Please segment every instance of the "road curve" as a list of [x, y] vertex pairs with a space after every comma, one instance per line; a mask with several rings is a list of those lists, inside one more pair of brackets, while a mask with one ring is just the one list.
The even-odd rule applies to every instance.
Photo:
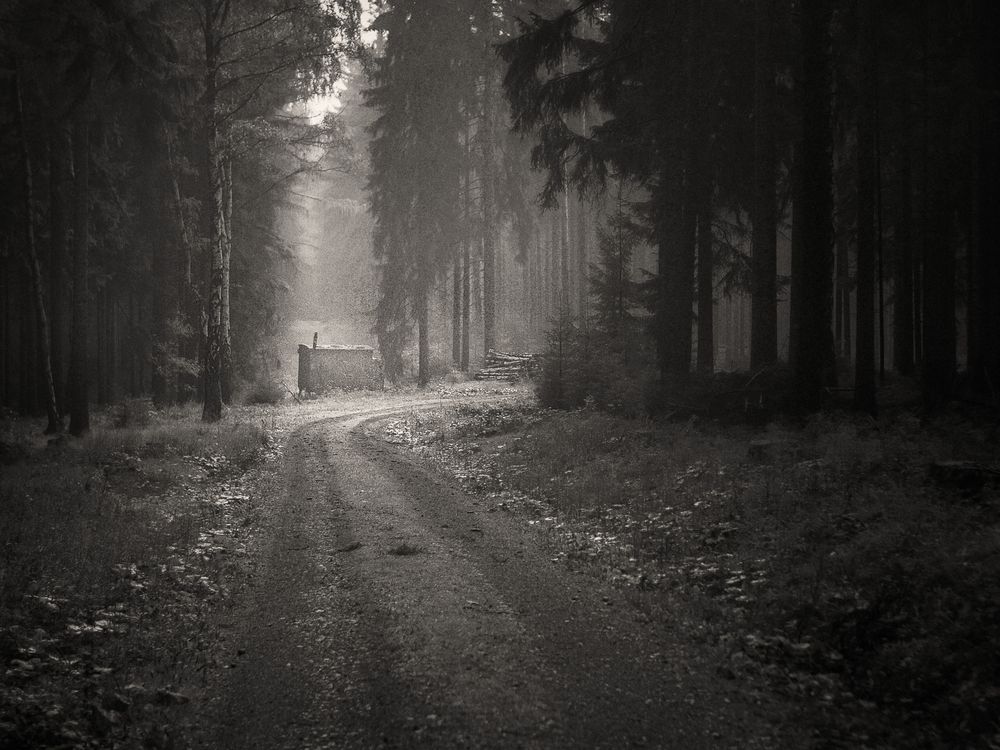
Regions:
[[255, 575], [217, 618], [226, 639], [221, 668], [209, 676], [190, 745], [215, 748], [626, 748], [758, 748], [779, 746], [773, 730], [712, 668], [694, 647], [666, 629], [643, 622], [617, 591], [551, 562], [544, 543], [522, 519], [497, 511], [407, 455], [364, 434], [364, 422], [391, 413], [383, 410], [319, 420], [299, 428], [287, 438], [283, 466], [263, 488], [270, 496], [255, 546]]

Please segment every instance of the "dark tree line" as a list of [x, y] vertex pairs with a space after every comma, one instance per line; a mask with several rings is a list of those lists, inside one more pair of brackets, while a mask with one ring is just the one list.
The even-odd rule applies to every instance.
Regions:
[[0, 159], [4, 174], [22, 177], [4, 181], [0, 226], [3, 359], [0, 386], [3, 405], [28, 414], [46, 408], [51, 432], [60, 429], [66, 413], [74, 435], [88, 430], [90, 402], [108, 403], [126, 396], [151, 395], [158, 404], [201, 398], [205, 420], [217, 420], [233, 394], [235, 368], [248, 375], [260, 358], [259, 346], [279, 325], [291, 273], [290, 250], [274, 229], [283, 202], [282, 187], [293, 175], [315, 167], [338, 140], [336, 127], [310, 126], [287, 106], [329, 88], [337, 77], [343, 49], [356, 40], [359, 9], [352, 3], [208, 0], [120, 0], [65, 3], [11, 0], [0, 5]]
[[[777, 275], [776, 239], [791, 238], [789, 354], [795, 398], [802, 408], [817, 409], [840, 376], [853, 383], [857, 407], [874, 413], [878, 378], [890, 363], [902, 375], [919, 372], [925, 403], [931, 409], [957, 394], [996, 401], [997, 290], [996, 173], [996, 53], [985, 40], [997, 26], [997, 9], [986, 2], [855, 0], [634, 3], [623, 0], [593, 0], [522, 18], [517, 36], [499, 47], [507, 66], [504, 83], [515, 129], [534, 139], [533, 163], [545, 171], [544, 199], [575, 190], [582, 196], [603, 194], [619, 179], [638, 188], [631, 210], [658, 253], [650, 303], [657, 367], [663, 387], [683, 386], [693, 369], [711, 370], [711, 344], [696, 352], [692, 335], [701, 343], [713, 341], [710, 300], [734, 264], [747, 268], [743, 286], [751, 294], [750, 365], [756, 371], [778, 360], [777, 301], [785, 280]], [[732, 220], [749, 223], [745, 246], [734, 257], [709, 250], [723, 241], [718, 226]], [[580, 112], [593, 112], [589, 127], [579, 127]], [[958, 364], [969, 374], [963, 386]]]

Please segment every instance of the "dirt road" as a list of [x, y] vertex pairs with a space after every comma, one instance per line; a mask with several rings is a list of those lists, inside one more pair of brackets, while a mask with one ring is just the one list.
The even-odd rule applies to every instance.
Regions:
[[256, 575], [216, 624], [226, 633], [222, 667], [210, 679], [199, 716], [198, 746], [226, 748], [357, 748], [366, 747], [515, 748], [651, 747], [680, 748], [775, 747], [772, 728], [681, 637], [643, 621], [619, 592], [552, 562], [543, 542], [523, 519], [489, 509], [485, 501], [463, 494], [458, 485], [419, 465], [414, 459], [363, 434], [364, 422], [386, 414], [373, 412], [324, 419], [299, 428], [288, 437], [283, 468], [268, 480], [266, 516], [255, 546]]

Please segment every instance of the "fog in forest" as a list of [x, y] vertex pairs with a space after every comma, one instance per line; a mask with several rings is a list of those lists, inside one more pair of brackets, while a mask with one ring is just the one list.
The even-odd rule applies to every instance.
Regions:
[[5, 159], [3, 404], [24, 413], [45, 409], [54, 430], [75, 407], [77, 431], [86, 431], [87, 405], [149, 395], [159, 404], [200, 400], [210, 421], [248, 390], [291, 389], [298, 345], [371, 345], [388, 384], [471, 376], [484, 366], [489, 351], [537, 355], [580, 382], [545, 381], [561, 407], [642, 395], [640, 409], [656, 411], [663, 395], [713, 373], [766, 371], [788, 406], [813, 410], [833, 391], [853, 388], [855, 404], [875, 413], [874, 389], [891, 375], [914, 376], [928, 408], [958, 394], [989, 392], [995, 360], [993, 205], [994, 115], [985, 97], [993, 71], [977, 3], [956, 9], [927, 0], [916, 15], [905, 2], [826, 2], [817, 10], [778, 0], [715, 5], [535, 1], [306, 4], [213, 2], [78, 4], [65, 11], [45, 3], [9, 3], [4, 11]]
[[0, 748], [624, 748], [1000, 748], [1000, 2], [996, 0], [0, 0]]

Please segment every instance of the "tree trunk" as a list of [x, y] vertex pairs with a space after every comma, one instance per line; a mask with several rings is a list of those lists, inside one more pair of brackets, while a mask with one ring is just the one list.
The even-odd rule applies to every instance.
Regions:
[[471, 298], [472, 246], [473, 239], [472, 230], [471, 163], [470, 138], [466, 130], [466, 166], [464, 183], [463, 208], [464, 222], [462, 261], [461, 296], [461, 324], [462, 330], [460, 363], [462, 372], [468, 372], [470, 367], [471, 323]]
[[87, 356], [89, 309], [88, 279], [89, 251], [89, 182], [90, 158], [89, 123], [86, 112], [81, 112], [76, 115], [73, 132], [74, 192], [74, 224], [72, 270], [72, 316], [70, 378], [70, 419], [69, 432], [75, 436], [81, 436], [89, 430], [89, 385]]
[[795, 222], [801, 222], [798, 246], [793, 248], [793, 322], [795, 350], [792, 354], [796, 394], [800, 407], [807, 411], [815, 411], [821, 407], [824, 384], [835, 380], [835, 373], [828, 371], [834, 358], [831, 325], [832, 299], [832, 189], [829, 46], [830, 0], [817, 0], [802, 6], [802, 76], [800, 96], [802, 115], [798, 182], [799, 192], [795, 201]]
[[530, 252], [528, 263], [529, 263], [530, 307], [532, 344], [536, 346], [541, 339], [543, 331], [542, 301], [543, 297], [542, 274], [542, 259], [543, 245], [541, 228], [537, 223], [534, 230], [534, 240]]
[[1000, 273], [1000, 142], [996, 136], [1000, 131], [1000, 99], [996, 96], [1000, 86], [1000, 53], [997, 42], [1000, 31], [1000, 6], [993, 0], [976, 0], [974, 17], [976, 28], [975, 37], [976, 84], [977, 94], [975, 157], [973, 250], [976, 275], [975, 303], [969, 314], [975, 316], [975, 342], [970, 342], [970, 365], [973, 393], [996, 404], [1000, 395]]
[[208, 296], [203, 407], [203, 420], [207, 422], [219, 421], [222, 415], [222, 364], [223, 350], [222, 307], [224, 276], [222, 210], [222, 184], [218, 150], [217, 136], [213, 125], [208, 136], [208, 168], [209, 190], [209, 244], [210, 272], [208, 288]]
[[67, 134], [62, 127], [57, 127], [50, 138], [49, 159], [50, 240], [48, 264], [48, 292], [51, 339], [51, 356], [53, 380], [59, 414], [65, 414], [68, 403], [66, 387], [66, 365], [65, 296], [68, 286], [66, 273], [67, 249], [69, 235], [66, 211], [66, 197], [67, 167], [71, 155]]
[[913, 248], [911, 224], [914, 220], [912, 201], [913, 192], [912, 177], [912, 128], [910, 124], [911, 110], [907, 93], [903, 92], [903, 119], [900, 154], [898, 214], [894, 222], [894, 244], [895, 257], [893, 281], [893, 325], [894, 369], [903, 376], [913, 375], [914, 370], [914, 302], [913, 297], [914, 283]]
[[220, 333], [221, 347], [221, 391], [223, 403], [230, 404], [232, 400], [233, 376], [231, 329], [230, 277], [232, 249], [233, 184], [232, 171], [232, 159], [224, 155], [221, 159], [223, 187], [223, 210], [221, 226], [222, 268], [221, 313], [221, 329]]
[[12, 279], [13, 275], [8, 258], [0, 256], [0, 361], [0, 406], [8, 407], [12, 404], [13, 392], [13, 337], [12, 330], [14, 320], [12, 298]]
[[852, 284], [850, 264], [850, 231], [852, 222], [843, 217], [835, 230], [836, 278], [834, 295], [834, 339], [838, 358], [849, 365], [853, 359], [854, 352], [852, 342]]
[[714, 370], [715, 346], [714, 323], [714, 242], [712, 222], [713, 216], [711, 183], [706, 180], [709, 189], [702, 190], [697, 208], [697, 255], [698, 337], [697, 368], [700, 373], [710, 375]]
[[96, 366], [96, 400], [99, 405], [107, 405], [110, 400], [108, 389], [108, 326], [106, 297], [107, 298], [107, 286], [97, 289], [95, 302]]
[[429, 366], [429, 309], [427, 284], [421, 281], [421, 286], [415, 303], [418, 328], [418, 388], [425, 388], [428, 384], [430, 379]]
[[752, 271], [753, 281], [751, 330], [751, 368], [755, 370], [774, 364], [777, 360], [777, 263], [776, 256], [777, 222], [776, 155], [774, 120], [775, 98], [775, 74], [771, 40], [774, 21], [774, 0], [755, 0], [754, 174], [755, 188], [753, 207], [753, 239]]
[[14, 82], [17, 113], [17, 126], [21, 149], [23, 176], [23, 192], [25, 216], [25, 243], [24, 247], [31, 285], [31, 290], [36, 318], [42, 380], [48, 421], [45, 434], [61, 432], [63, 426], [58, 406], [52, 371], [49, 323], [46, 308], [42, 275], [38, 256], [34, 225], [34, 186], [32, 166], [27, 138], [27, 128], [22, 97], [22, 84], [20, 70], [15, 70]]
[[454, 368], [460, 368], [461, 360], [462, 326], [462, 259], [460, 254], [454, 259], [452, 271], [452, 314], [451, 318], [452, 340], [452, 363]]
[[[589, 323], [588, 244], [588, 236], [589, 226], [587, 217], [590, 210], [585, 210], [582, 199], [578, 204], [577, 219], [578, 223], [577, 272], [578, 311], [581, 324], [586, 330]], [[588, 129], [588, 122], [587, 113], [585, 109], [581, 113], [581, 132], [586, 138]]]
[[[180, 168], [175, 159], [172, 133], [165, 127], [164, 132], [171, 192], [170, 198], [173, 205], [178, 238], [182, 252], [179, 261], [179, 266], [175, 272], [177, 282], [175, 314], [179, 322], [190, 323], [193, 329], [198, 330], [201, 314], [200, 307], [196, 302], [193, 290], [193, 277], [192, 268], [194, 252], [193, 242], [185, 212], [179, 181], [179, 172]], [[191, 361], [198, 358], [197, 336], [188, 336], [186, 341], [180, 333], [175, 333], [168, 345], [167, 356], [184, 356]], [[173, 386], [176, 390], [177, 400], [184, 401], [196, 391], [196, 383], [189, 374], [179, 371]]]
[[859, 55], [862, 61], [861, 96], [857, 127], [857, 202], [857, 296], [854, 407], [875, 416], [877, 411], [875, 376], [875, 255], [876, 248], [875, 228], [875, 89], [877, 82], [875, 75], [874, 36], [874, 0], [859, 7], [860, 16]]
[[[155, 281], [153, 285], [152, 306], [153, 355], [151, 359], [151, 393], [154, 404], [158, 407], [163, 407], [173, 402], [173, 392], [170, 359], [174, 354], [171, 321], [176, 309], [175, 295], [176, 287], [167, 238], [161, 235], [151, 238], [152, 265]], [[158, 194], [162, 188], [157, 179], [158, 171], [147, 170], [145, 177], [140, 209], [148, 226], [155, 226], [158, 219], [158, 209], [165, 204]], [[134, 373], [130, 378], [130, 387], [134, 390], [138, 385]], [[129, 304], [129, 319], [132, 324], [133, 312], [130, 297]], [[162, 142], [156, 141], [155, 148], [162, 148]]]
[[696, 14], [688, 4], [681, 3], [673, 23], [677, 30], [667, 62], [673, 69], [669, 89], [678, 102], [677, 112], [670, 122], [664, 122], [659, 134], [661, 149], [658, 184], [653, 197], [655, 209], [654, 230], [657, 249], [657, 296], [655, 316], [657, 361], [661, 387], [685, 386], [690, 377], [692, 355], [696, 216], [694, 212], [694, 185], [693, 170], [698, 168], [694, 155], [696, 121], [693, 102], [696, 89], [693, 50]]
[[931, 55], [939, 53], [939, 41], [931, 47], [931, 37], [937, 30], [930, 17], [930, 3], [924, 2], [925, 61], [924, 94], [925, 101], [923, 143], [924, 165], [923, 215], [922, 334], [922, 384], [924, 407], [929, 412], [934, 412], [953, 395], [956, 364], [955, 285], [955, 254], [950, 239], [951, 220], [950, 187], [952, 172], [940, 153], [932, 152], [931, 143], [947, 142], [951, 114], [942, 98], [938, 68], [930, 69]]
[[544, 279], [545, 295], [544, 300], [545, 320], [544, 324], [547, 329], [551, 324], [555, 315], [556, 304], [555, 304], [557, 289], [555, 278], [556, 265], [555, 261], [557, 249], [559, 245], [559, 232], [560, 224], [558, 215], [553, 211], [550, 215], [550, 237], [546, 247], [544, 267]]
[[210, 264], [208, 296], [203, 405], [202, 420], [208, 422], [218, 421], [222, 415], [222, 379], [224, 336], [223, 324], [224, 252], [225, 221], [224, 206], [224, 178], [216, 115], [217, 101], [217, 68], [221, 31], [215, 24], [218, 20], [218, 8], [213, 6], [213, 0], [205, 0], [206, 15], [204, 33], [206, 66], [204, 104], [206, 109], [205, 134], [206, 166], [208, 186], [207, 204], [208, 218], [208, 245]]
[[19, 412], [26, 417], [38, 415], [40, 402], [39, 398], [38, 377], [39, 368], [38, 361], [39, 350], [38, 343], [38, 328], [36, 311], [31, 299], [31, 288], [30, 273], [25, 263], [21, 268], [26, 277], [19, 277], [21, 289], [20, 295], [22, 311], [20, 317], [20, 354], [19, 358], [20, 372], [20, 389]]
[[683, 385], [689, 379], [691, 366], [694, 269], [694, 222], [690, 220], [690, 197], [684, 183], [684, 170], [676, 167], [684, 159], [678, 142], [677, 150], [667, 162], [671, 165], [662, 172], [657, 224], [658, 240], [658, 260], [657, 349], [661, 383], [665, 386]]
[[459, 356], [458, 362], [462, 372], [468, 372], [470, 364], [471, 326], [471, 299], [472, 249], [473, 238], [472, 225], [472, 155], [470, 129], [466, 122], [464, 138], [464, 147], [465, 165], [462, 189], [463, 232], [461, 257], [458, 264], [461, 268], [460, 289], [460, 324], [461, 332]]
[[[953, 395], [956, 366], [955, 283], [955, 256], [950, 241], [950, 221], [945, 196], [935, 195], [928, 200], [925, 234], [928, 244], [923, 279], [922, 383], [925, 408], [932, 413]], [[934, 183], [939, 184], [948, 180], [947, 170], [943, 165], [934, 167]]]
[[[120, 344], [119, 305], [112, 290], [108, 290], [105, 296], [107, 307], [108, 335], [108, 388], [109, 402], [114, 403], [120, 398], [120, 381], [121, 367]], [[143, 355], [145, 346], [136, 346], [133, 350], [133, 355], [141, 361], [145, 359]], [[141, 378], [141, 368], [140, 371], [140, 383], [144, 387]]]
[[494, 175], [495, 171], [494, 119], [495, 101], [494, 72], [492, 66], [492, 55], [488, 55], [484, 73], [483, 103], [482, 110], [482, 154], [480, 179], [481, 183], [483, 234], [483, 309], [484, 355], [496, 347], [496, 300], [495, 217]]
[[564, 195], [561, 216], [562, 220], [560, 250], [560, 281], [559, 312], [561, 316], [572, 316], [570, 283], [571, 278], [570, 267], [570, 244], [572, 224], [570, 206], [571, 196], [568, 190]]

